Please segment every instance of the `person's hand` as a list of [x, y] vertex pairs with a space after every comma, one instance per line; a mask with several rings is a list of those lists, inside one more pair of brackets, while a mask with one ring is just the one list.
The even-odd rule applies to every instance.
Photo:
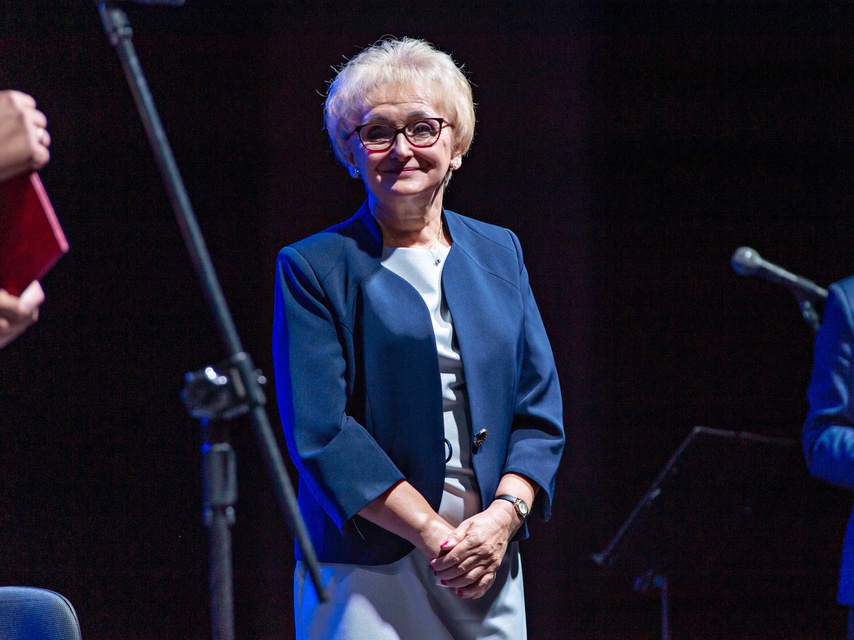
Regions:
[[39, 170], [47, 164], [50, 158], [49, 149], [51, 138], [46, 129], [47, 120], [44, 114], [36, 108], [36, 102], [32, 97], [24, 93], [12, 90], [0, 91], [0, 182], [24, 172]]
[[511, 504], [504, 501], [497, 501], [484, 511], [462, 522], [441, 546], [443, 554], [433, 560], [430, 566], [443, 585], [453, 588], [459, 597], [477, 599], [483, 596], [494, 583], [497, 571], [504, 557], [509, 543], [523, 522], [516, 514]]
[[24, 330], [37, 321], [39, 312], [39, 307], [45, 299], [44, 293], [39, 283], [35, 280], [22, 293], [19, 298], [0, 288], [0, 348], [4, 347], [20, 335]]
[[[447, 548], [447, 544], [454, 532], [453, 527], [437, 515], [436, 517], [427, 522], [423, 528], [419, 531], [415, 545], [425, 558], [429, 561], [445, 553]], [[446, 547], [441, 546], [445, 543]]]

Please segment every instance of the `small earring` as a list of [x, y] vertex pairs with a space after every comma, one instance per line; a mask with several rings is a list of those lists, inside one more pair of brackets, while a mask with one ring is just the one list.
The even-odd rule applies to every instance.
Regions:
[[455, 170], [459, 169], [461, 165], [461, 160], [458, 158], [454, 158], [451, 162], [451, 167], [454, 171]]
[[351, 167], [350, 173], [351, 177], [355, 179], [359, 179], [360, 177], [360, 172], [358, 168], [357, 167], [353, 167], [352, 169]]

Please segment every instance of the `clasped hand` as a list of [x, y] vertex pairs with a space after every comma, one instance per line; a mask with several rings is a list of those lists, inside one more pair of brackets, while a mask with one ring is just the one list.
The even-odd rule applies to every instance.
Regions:
[[510, 541], [521, 525], [521, 521], [508, 503], [509, 509], [497, 501], [484, 511], [464, 521], [452, 532], [441, 546], [441, 554], [430, 562], [430, 567], [443, 585], [454, 589], [459, 597], [477, 599], [483, 596], [494, 583], [498, 569], [503, 559]]
[[45, 298], [43, 290], [38, 282], [32, 282], [19, 297], [13, 296], [4, 290], [0, 289], [0, 348], [4, 347], [18, 336], [38, 319], [38, 310]]

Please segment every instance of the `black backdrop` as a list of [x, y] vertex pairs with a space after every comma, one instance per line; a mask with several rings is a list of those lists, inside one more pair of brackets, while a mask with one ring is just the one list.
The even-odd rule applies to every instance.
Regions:
[[[349, 216], [361, 201], [361, 190], [334, 161], [321, 128], [322, 95], [332, 67], [384, 34], [426, 37], [464, 63], [474, 82], [479, 124], [474, 146], [445, 199], [448, 207], [518, 232], [562, 376], [569, 442], [551, 523], [534, 525], [534, 539], [524, 545], [531, 638], [649, 638], [657, 636], [657, 596], [632, 592], [627, 576], [595, 566], [588, 557], [603, 548], [684, 436], [696, 425], [797, 439], [805, 407], [813, 337], [789, 293], [761, 280], [740, 278], [728, 267], [731, 252], [741, 244], [823, 285], [854, 272], [851, 256], [854, 10], [828, 2], [569, 2], [532, 8], [522, 3], [363, 3], [190, 0], [183, 9], [131, 8], [136, 45], [246, 349], [269, 375], [274, 256], [280, 247]], [[8, 0], [0, 5], [0, 85], [33, 93], [51, 122], [52, 163], [41, 173], [73, 249], [43, 281], [48, 297], [40, 322], [0, 356], [0, 583], [44, 586], [67, 594], [78, 610], [87, 639], [205, 638], [209, 635], [206, 532], [200, 521], [199, 430], [178, 401], [183, 373], [219, 360], [223, 353], [208, 317], [115, 52], [105, 40], [94, 3], [68, 0]], [[827, 638], [841, 635], [844, 615], [833, 602], [838, 558], [849, 498], [812, 480], [798, 467], [778, 511], [769, 510], [751, 562], [713, 575], [685, 569], [673, 576], [673, 632], [684, 638]], [[238, 638], [287, 638], [291, 633], [291, 545], [246, 423], [233, 426], [241, 486], [234, 534]], [[274, 390], [268, 388], [270, 418], [279, 433]], [[716, 531], [696, 530], [699, 546]]]

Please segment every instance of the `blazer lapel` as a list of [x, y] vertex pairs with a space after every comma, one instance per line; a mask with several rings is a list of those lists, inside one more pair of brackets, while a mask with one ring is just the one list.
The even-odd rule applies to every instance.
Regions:
[[[497, 247], [489, 241], [483, 241], [450, 212], [446, 212], [446, 220], [454, 244], [445, 266], [443, 276], [443, 291], [452, 317], [464, 368], [470, 406], [473, 434], [484, 428], [489, 431], [489, 438], [497, 444], [508, 437], [511, 425], [503, 416], [513, 415], [513, 407], [508, 405], [514, 397], [518, 379], [517, 364], [523, 314], [518, 287], [488, 267], [491, 259], [480, 255], [485, 251], [507, 251], [502, 247]], [[503, 450], [503, 446], [491, 447], [488, 439], [483, 450]]]

